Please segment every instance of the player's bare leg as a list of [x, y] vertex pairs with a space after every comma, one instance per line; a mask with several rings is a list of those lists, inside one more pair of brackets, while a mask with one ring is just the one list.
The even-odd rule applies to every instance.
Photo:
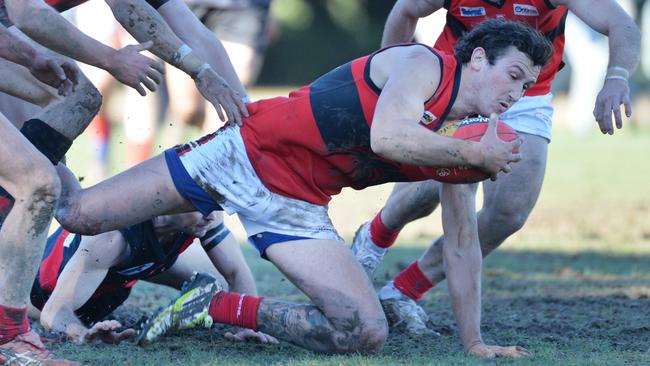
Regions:
[[86, 235], [94, 235], [111, 230], [115, 230], [144, 221], [149, 220], [157, 216], [170, 213], [190, 212], [196, 210], [176, 190], [163, 155], [159, 155], [87, 189], [79, 189], [74, 177], [69, 174], [61, 175], [63, 189], [60, 202], [56, 212], [56, 219], [69, 231]]
[[255, 329], [286, 341], [317, 352], [336, 353], [374, 353], [381, 349], [387, 337], [387, 326], [385, 318], [369, 280], [348, 249], [339, 242], [327, 240], [298, 240], [271, 245], [266, 251], [267, 256], [285, 276], [310, 298], [312, 304], [302, 304], [226, 292], [209, 283], [192, 288], [152, 318], [146, 325], [140, 337], [140, 343], [148, 343], [170, 331], [194, 327], [208, 317], [216, 322]]
[[60, 193], [60, 184], [52, 165], [39, 153], [29, 143], [4, 116], [0, 114], [0, 135], [2, 139], [0, 146], [0, 184], [15, 197], [16, 201], [0, 231], [0, 270], [2, 274], [0, 282], [0, 361], [4, 364], [54, 362], [61, 365], [72, 365], [65, 360], [58, 360], [45, 348], [36, 334], [29, 331], [26, 306], [31, 286], [46, 239], [54, 208]]

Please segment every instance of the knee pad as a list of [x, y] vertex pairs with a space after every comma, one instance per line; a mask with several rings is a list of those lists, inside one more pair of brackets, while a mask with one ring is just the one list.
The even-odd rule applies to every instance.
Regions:
[[55, 165], [63, 158], [73, 143], [65, 136], [42, 121], [37, 119], [32, 119], [27, 121], [26, 121], [20, 131], [34, 146], [34, 147], [46, 157]]

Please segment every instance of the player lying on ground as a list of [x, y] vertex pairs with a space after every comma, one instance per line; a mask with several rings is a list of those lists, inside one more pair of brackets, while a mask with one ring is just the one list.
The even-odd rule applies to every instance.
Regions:
[[[39, 320], [45, 328], [63, 333], [74, 341], [82, 343], [98, 339], [107, 343], [117, 343], [134, 335], [134, 329], [117, 330], [123, 326], [116, 320], [103, 320], [127, 299], [133, 286], [140, 279], [180, 289], [184, 281], [189, 281], [193, 271], [207, 272], [224, 287], [236, 292], [256, 295], [257, 291], [252, 274], [242, 255], [239, 245], [224, 225], [222, 213], [214, 212], [205, 217], [198, 212], [164, 216], [119, 230], [92, 236], [83, 236], [70, 233], [61, 228], [48, 238], [42, 261], [31, 291], [31, 303], [35, 307], [29, 315]], [[263, 333], [245, 329], [235, 334], [227, 333], [226, 338], [234, 340], [255, 339], [265, 343], [277, 343], [276, 339]], [[63, 179], [75, 179], [67, 171], [62, 174]], [[202, 248], [193, 243], [195, 238], [200, 238]]]
[[[610, 48], [609, 70], [595, 104], [594, 115], [602, 133], [613, 134], [614, 126], [622, 128], [621, 105], [624, 105], [627, 117], [631, 115], [627, 78], [639, 63], [640, 33], [634, 22], [614, 0], [603, 0], [595, 8], [590, 0], [534, 0], [522, 5], [516, 0], [494, 1], [490, 2], [471, 0], [398, 0], [387, 19], [382, 44], [386, 46], [411, 41], [418, 18], [426, 16], [444, 7], [448, 10], [447, 23], [435, 47], [445, 50], [451, 50], [462, 33], [484, 20], [498, 16], [523, 21], [540, 30], [553, 42], [554, 56], [540, 73], [538, 80], [512, 108], [500, 115], [501, 119], [519, 132], [523, 139], [522, 160], [513, 169], [512, 173], [493, 182], [483, 182], [483, 205], [478, 215], [479, 235], [483, 256], [488, 255], [511, 235], [523, 226], [539, 195], [544, 175], [548, 147], [551, 137], [552, 108], [550, 86], [561, 65], [564, 42], [564, 21], [569, 10], [573, 12], [596, 31], [608, 35]], [[425, 182], [397, 184], [383, 209], [370, 222], [366, 223], [358, 230], [353, 243], [353, 251], [368, 273], [372, 274], [390, 245], [394, 243], [399, 232], [407, 223], [431, 213], [440, 201], [440, 183], [430, 180]], [[380, 296], [390, 324], [401, 324], [411, 333], [430, 333], [426, 326], [427, 314], [415, 303], [427, 290], [444, 279], [442, 238], [438, 238], [422, 256], [380, 290]], [[470, 17], [467, 8], [476, 10]]]
[[[82, 343], [96, 339], [109, 343], [115, 343], [132, 336], [135, 332], [131, 329], [116, 332], [122, 325], [116, 321], [102, 321], [128, 298], [132, 287], [139, 279], [166, 285], [179, 289], [185, 281], [189, 281], [193, 272], [200, 271], [209, 274], [219, 281], [220, 285], [237, 292], [255, 295], [257, 291], [252, 274], [234, 237], [223, 223], [222, 213], [214, 211], [205, 217], [197, 212], [156, 217], [151, 220], [119, 230], [92, 236], [83, 236], [70, 233], [61, 228], [48, 238], [44, 254], [31, 293], [32, 317], [39, 320], [45, 328], [65, 333], [72, 340]], [[237, 340], [253, 338], [263, 342], [277, 342], [274, 338], [259, 332], [244, 330], [234, 335], [227, 333], [227, 338]], [[73, 175], [65, 166], [58, 166], [59, 175], [72, 185], [77, 184]], [[194, 244], [196, 238], [200, 238], [202, 249]]]
[[[156, 316], [141, 339], [146, 343], [163, 333], [186, 326], [194, 316], [211, 316], [215, 321], [259, 330], [314, 351], [343, 353], [380, 351], [388, 334], [385, 317], [369, 280], [332, 225], [326, 211], [330, 197], [349, 185], [358, 189], [387, 182], [424, 180], [429, 176], [426, 167], [468, 165], [478, 167], [494, 177], [500, 171], [510, 172], [510, 164], [521, 159], [513, 150], [521, 141], [505, 142], [496, 137], [497, 116], [522, 96], [551, 55], [551, 46], [539, 32], [516, 22], [492, 21], [472, 31], [458, 44], [456, 55], [441, 53], [423, 45], [406, 45], [382, 50], [341, 66], [287, 97], [280, 97], [249, 104], [251, 114], [242, 127], [231, 125], [190, 144], [179, 146], [95, 186], [82, 190], [67, 186], [56, 215], [59, 222], [70, 231], [91, 234], [112, 230], [171, 212], [198, 210], [205, 214], [219, 209], [238, 214], [251, 240], [266, 257], [312, 300], [311, 304], [294, 303], [221, 291], [216, 284], [189, 289], [184, 300]], [[476, 236], [473, 187], [465, 185], [445, 185], [445, 230], [449, 234], [447, 272], [464, 345], [469, 348], [480, 342], [480, 250]], [[490, 127], [479, 143], [445, 137], [432, 132], [446, 121], [477, 114], [492, 115]], [[186, 319], [175, 312], [182, 307], [185, 314], [194, 314]]]

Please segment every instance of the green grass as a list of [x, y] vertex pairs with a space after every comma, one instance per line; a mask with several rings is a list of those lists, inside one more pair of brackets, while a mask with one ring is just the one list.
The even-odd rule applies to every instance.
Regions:
[[[504, 345], [517, 344], [525, 346], [534, 354], [531, 358], [515, 360], [479, 360], [468, 356], [462, 351], [445, 284], [441, 284], [427, 294], [422, 303], [431, 317], [431, 326], [443, 335], [434, 338], [418, 339], [402, 334], [391, 334], [383, 351], [375, 356], [328, 356], [315, 354], [284, 343], [279, 346], [228, 343], [221, 338], [222, 328], [206, 331], [188, 332], [168, 338], [144, 350], [128, 343], [119, 346], [59, 344], [54, 347], [60, 354], [93, 365], [326, 365], [393, 365], [397, 364], [474, 365], [650, 365], [650, 172], [650, 129], [626, 129], [613, 136], [591, 135], [581, 141], [558, 129], [550, 149], [547, 175], [539, 202], [524, 229], [509, 239], [504, 246], [486, 260], [483, 273], [483, 333], [486, 340]], [[441, 232], [438, 214], [408, 227], [375, 276], [375, 283], [378, 288], [419, 255], [424, 247]], [[362, 192], [347, 191], [332, 203], [330, 211], [336, 226], [349, 239], [359, 224], [371, 217], [385, 201], [391, 186], [381, 186]], [[245, 252], [257, 279], [260, 292], [267, 296], [300, 301], [305, 299], [272, 265], [256, 257], [252, 250], [246, 248]], [[175, 295], [172, 290], [147, 284], [138, 284], [125, 309], [151, 311]], [[82, 142], [69, 160], [82, 176], [81, 168], [87, 164]], [[240, 229], [234, 229], [243, 240]], [[232, 219], [228, 224], [237, 227]]]

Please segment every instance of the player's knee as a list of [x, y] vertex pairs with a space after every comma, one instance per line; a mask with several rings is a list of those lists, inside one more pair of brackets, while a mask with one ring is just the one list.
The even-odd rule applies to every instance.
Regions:
[[384, 314], [368, 314], [364, 316], [359, 316], [359, 312], [351, 311], [355, 316], [348, 319], [340, 320], [337, 325], [337, 331], [332, 336], [332, 347], [331, 352], [344, 354], [351, 353], [373, 354], [379, 352], [382, 348], [388, 336], [388, 326]]
[[359, 353], [370, 354], [378, 353], [383, 347], [388, 336], [388, 326], [386, 320], [382, 316], [382, 319], [377, 319], [367, 322], [362, 332], [359, 337], [360, 346], [358, 350]]
[[508, 236], [513, 234], [522, 228], [527, 220], [530, 210], [520, 205], [510, 205], [502, 203], [498, 205], [487, 207], [489, 218], [490, 216], [491, 227], [498, 228], [503, 231], [505, 236]]
[[53, 167], [51, 165], [46, 168], [35, 171], [30, 177], [29, 187], [31, 188], [31, 193], [34, 199], [38, 201], [42, 201], [44, 205], [51, 206], [52, 209], [59, 198], [61, 193], [61, 183]]
[[70, 195], [64, 195], [61, 199], [55, 211], [55, 217], [62, 227], [68, 231], [84, 235], [96, 235], [101, 233], [100, 226], [100, 222], [93, 218], [91, 214], [82, 203], [79, 194], [74, 194]]

